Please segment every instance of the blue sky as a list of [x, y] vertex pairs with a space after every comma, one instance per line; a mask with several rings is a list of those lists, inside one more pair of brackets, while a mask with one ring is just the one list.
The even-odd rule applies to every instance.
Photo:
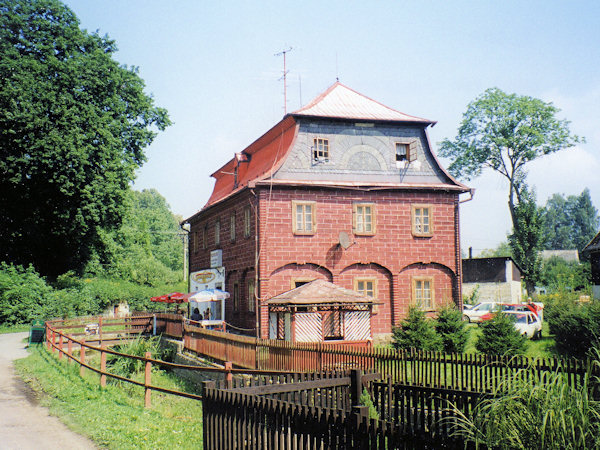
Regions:
[[[537, 97], [553, 103], [562, 110], [558, 117], [570, 119], [572, 131], [587, 138], [585, 144], [543, 158], [529, 166], [529, 183], [537, 189], [538, 203], [543, 204], [552, 193], [577, 194], [589, 187], [595, 207], [600, 208], [600, 1], [376, 1], [295, 1], [261, 2], [239, 1], [71, 0], [66, 2], [80, 19], [82, 28], [115, 38], [119, 49], [115, 59], [124, 64], [136, 66], [158, 105], [167, 108], [174, 123], [147, 150], [148, 162], [139, 170], [135, 189], [156, 188], [168, 201], [174, 213], [188, 217], [205, 205], [214, 185], [210, 174], [279, 121], [283, 115], [282, 58], [273, 55], [292, 46], [287, 58], [288, 78], [288, 112], [299, 108], [335, 82], [337, 76], [346, 85], [401, 112], [439, 121], [429, 132], [434, 146], [446, 137], [454, 137], [467, 104], [491, 86], [508, 92]], [[467, 184], [477, 189], [474, 200], [461, 205], [461, 231], [463, 250], [472, 245], [475, 252], [498, 245], [510, 230], [506, 185], [498, 174], [487, 172]]]

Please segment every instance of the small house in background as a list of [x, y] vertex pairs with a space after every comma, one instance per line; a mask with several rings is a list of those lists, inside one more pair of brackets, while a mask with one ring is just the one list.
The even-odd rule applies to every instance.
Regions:
[[521, 268], [515, 263], [511, 257], [490, 257], [486, 258], [471, 258], [462, 260], [463, 285], [463, 296], [470, 297], [477, 288], [478, 301], [489, 301], [507, 303], [520, 303], [522, 300], [522, 288], [521, 284], [522, 274]]
[[567, 262], [574, 262], [578, 263], [580, 262], [579, 258], [579, 254], [577, 249], [573, 249], [569, 250], [544, 250], [540, 252], [541, 259], [545, 261], [555, 257], [563, 260]]
[[293, 342], [350, 341], [370, 341], [372, 337], [371, 330], [371, 316], [374, 304], [374, 298], [355, 291], [337, 286], [324, 280], [318, 279], [291, 290], [275, 296], [266, 302], [269, 310], [269, 338], [285, 340]]
[[600, 299], [600, 231], [590, 242], [583, 250], [582, 252], [585, 257], [589, 257], [591, 265], [591, 274], [592, 290], [592, 294], [595, 299]]

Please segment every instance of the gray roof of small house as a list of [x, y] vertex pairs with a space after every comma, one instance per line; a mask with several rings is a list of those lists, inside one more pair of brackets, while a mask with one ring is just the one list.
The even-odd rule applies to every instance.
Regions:
[[540, 255], [543, 260], [547, 260], [553, 257], [556, 257], [564, 260], [568, 262], [579, 262], [579, 254], [577, 249], [570, 249], [568, 250], [544, 250], [540, 252]]
[[582, 253], [586, 254], [593, 251], [600, 251], [600, 231], [584, 248], [582, 252]]

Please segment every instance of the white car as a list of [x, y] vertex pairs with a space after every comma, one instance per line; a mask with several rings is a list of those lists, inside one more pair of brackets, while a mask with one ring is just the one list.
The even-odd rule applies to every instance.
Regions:
[[495, 302], [480, 302], [471, 308], [463, 310], [463, 320], [470, 322], [480, 322], [482, 316], [490, 312], [499, 310], [499, 303]]
[[504, 314], [515, 317], [515, 328], [523, 335], [531, 339], [538, 339], [542, 337], [542, 323], [539, 317], [534, 312], [511, 311], [504, 311]]

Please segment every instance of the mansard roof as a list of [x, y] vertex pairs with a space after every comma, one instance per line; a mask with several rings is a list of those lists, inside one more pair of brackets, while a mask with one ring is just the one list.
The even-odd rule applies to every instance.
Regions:
[[[292, 183], [280, 180], [274, 180], [273, 176], [283, 164], [296, 141], [300, 128], [300, 120], [317, 118], [333, 120], [363, 120], [426, 127], [437, 122], [408, 115], [390, 108], [337, 82], [303, 108], [284, 116], [282, 120], [211, 175], [216, 180], [213, 191], [207, 203], [201, 210], [186, 220], [190, 220], [206, 209], [249, 187], [254, 187], [268, 180], [272, 184], [307, 185], [337, 186], [370, 189], [372, 184], [366, 183], [333, 181], [329, 183], [296, 180]], [[392, 189], [419, 189], [467, 192], [469, 188], [453, 179], [439, 163], [432, 151], [435, 162], [448, 179], [447, 183], [436, 184], [386, 183], [377, 183], [377, 188]]]
[[324, 92], [304, 107], [290, 114], [295, 116], [321, 117], [335, 119], [347, 119], [404, 122], [413, 123], [419, 123], [427, 125], [437, 123], [430, 120], [408, 115], [388, 107], [351, 89], [339, 82], [336, 82]]

